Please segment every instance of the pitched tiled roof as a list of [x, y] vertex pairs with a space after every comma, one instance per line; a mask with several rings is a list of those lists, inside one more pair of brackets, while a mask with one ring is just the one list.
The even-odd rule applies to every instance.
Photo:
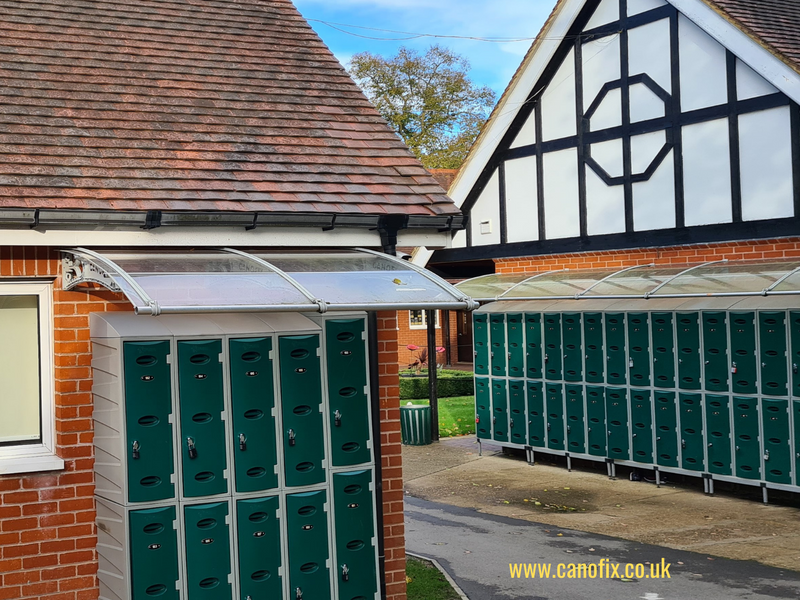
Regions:
[[708, 4], [715, 8], [749, 34], [754, 37], [793, 68], [800, 72], [800, 1], [796, 0], [705, 0]]
[[458, 212], [442, 189], [389, 128], [289, 0], [0, 0], [0, 208], [37, 208], [368, 213], [449, 214]]

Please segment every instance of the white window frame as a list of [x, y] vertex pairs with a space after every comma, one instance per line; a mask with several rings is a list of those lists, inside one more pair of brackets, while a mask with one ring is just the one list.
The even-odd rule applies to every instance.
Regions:
[[[422, 324], [412, 324], [412, 316], [413, 310], [409, 310], [408, 313], [409, 324], [409, 328], [413, 330], [418, 330], [427, 329], [427, 310], [421, 310], [422, 316]], [[438, 329], [440, 328], [440, 311], [436, 310], [435, 328]]]
[[53, 287], [51, 282], [5, 282], [0, 279], [0, 296], [36, 295], [38, 300], [40, 364], [41, 440], [39, 444], [24, 444], [0, 446], [0, 475], [58, 470], [64, 469], [64, 461], [55, 454], [55, 449], [54, 350], [53, 299]]

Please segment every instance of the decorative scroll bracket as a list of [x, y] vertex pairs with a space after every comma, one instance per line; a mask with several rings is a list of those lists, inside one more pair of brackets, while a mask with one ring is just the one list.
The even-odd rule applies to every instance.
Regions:
[[97, 284], [113, 292], [122, 292], [121, 288], [115, 283], [111, 276], [97, 266], [73, 254], [63, 253], [62, 259], [63, 289], [69, 291], [83, 284], [92, 283]]

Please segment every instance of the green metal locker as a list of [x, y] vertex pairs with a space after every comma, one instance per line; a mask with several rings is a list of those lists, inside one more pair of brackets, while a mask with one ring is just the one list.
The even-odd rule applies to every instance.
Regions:
[[788, 380], [786, 358], [787, 347], [786, 336], [786, 317], [784, 312], [759, 312], [760, 353], [761, 363], [760, 381], [762, 394], [774, 396], [788, 396], [787, 384]]
[[647, 313], [628, 313], [627, 318], [629, 350], [628, 354], [630, 381], [632, 386], [650, 386], [650, 360], [649, 318]]
[[527, 435], [525, 401], [526, 395], [525, 380], [511, 380], [508, 382], [509, 412], [509, 425], [510, 441], [515, 444], [525, 445]]
[[727, 349], [727, 318], [725, 312], [702, 312], [703, 331], [704, 381], [706, 390], [719, 392], [728, 391], [728, 375], [730, 370]]
[[529, 445], [537, 447], [545, 447], [545, 417], [543, 382], [527, 382], [527, 401], [528, 423], [528, 441]]
[[506, 326], [504, 314], [491, 314], [489, 318], [490, 339], [491, 343], [490, 350], [490, 357], [491, 373], [493, 377], [506, 376], [506, 358], [507, 354], [506, 343]]
[[731, 421], [730, 402], [728, 396], [712, 395], [706, 395], [705, 400], [706, 429], [708, 437], [708, 472], [719, 475], [732, 475], [731, 429]]
[[735, 460], [736, 476], [748, 479], [761, 479], [761, 452], [759, 434], [758, 400], [753, 398], [739, 397], [733, 397], [733, 404], [734, 443], [735, 447], [734, 460]]
[[657, 389], [654, 394], [656, 437], [656, 463], [661, 466], [670, 467], [678, 467], [678, 441], [676, 396], [674, 392], [664, 392]]
[[548, 448], [556, 450], [565, 450], [564, 432], [565, 434], [564, 410], [563, 385], [557, 384], [546, 384], [546, 393], [547, 424], [548, 444]]
[[792, 449], [790, 443], [789, 400], [762, 399], [763, 441], [765, 476], [766, 480], [773, 483], [786, 484], [791, 484], [791, 461]]
[[327, 495], [324, 490], [288, 495], [286, 499], [289, 575], [291, 599], [316, 600], [329, 600], [331, 596], [330, 575], [327, 564], [329, 559], [328, 534], [328, 521], [325, 507]]
[[561, 314], [544, 314], [544, 340], [545, 344], [544, 367], [546, 380], [558, 380], [562, 379], [562, 359], [563, 355], [561, 325]]
[[150, 342], [123, 342], [125, 402], [125, 420], [128, 460], [128, 502], [149, 502], [174, 498], [175, 490], [171, 479], [174, 473], [173, 449], [171, 370], [167, 361], [170, 351], [170, 341], [154, 341]]
[[195, 497], [226, 493], [229, 489], [223, 473], [227, 469], [225, 427], [222, 417], [224, 409], [224, 394], [222, 364], [219, 359], [223, 348], [221, 340], [178, 341], [178, 374], [181, 414], [180, 421], [181, 425], [183, 486], [184, 496]]
[[331, 461], [333, 466], [351, 466], [370, 462], [371, 454], [369, 445], [371, 426], [369, 415], [369, 398], [367, 392], [367, 361], [364, 334], [366, 327], [364, 318], [328, 320], [325, 324], [326, 330], [326, 350], [331, 446]]
[[586, 454], [585, 417], [584, 405], [585, 406], [583, 387], [579, 385], [565, 385], [567, 425], [567, 450], [571, 453], [582, 454]]
[[565, 381], [579, 382], [583, 380], [583, 349], [581, 329], [581, 317], [580, 313], [566, 313], [562, 315], [564, 362], [563, 367], [564, 377]]
[[669, 313], [653, 313], [651, 322], [653, 353], [653, 372], [654, 386], [661, 388], [675, 388], [675, 338], [673, 328], [673, 315]]
[[607, 313], [605, 317], [606, 343], [606, 377], [609, 384], [619, 385], [627, 382], [626, 372], [628, 368], [625, 349], [626, 345], [626, 341], [624, 321], [624, 315], [621, 313]]
[[800, 396], [800, 312], [791, 312], [789, 316], [789, 324], [791, 344], [791, 360], [792, 382], [792, 396]]
[[188, 600], [227, 600], [232, 598], [232, 587], [229, 579], [231, 572], [230, 533], [227, 518], [229, 514], [228, 502], [218, 502], [213, 504], [184, 506], [185, 530], [185, 555], [187, 574], [186, 588]]
[[491, 439], [492, 426], [491, 425], [491, 418], [492, 414], [491, 407], [491, 395], [490, 382], [488, 378], [475, 378], [475, 385], [476, 411], [476, 434], [478, 438], [485, 439]]
[[240, 594], [241, 600], [248, 598], [252, 600], [278, 600], [282, 598], [283, 584], [279, 572], [282, 563], [279, 512], [279, 497], [274, 497], [242, 500], [237, 500], [237, 528]]
[[492, 392], [492, 411], [493, 439], [497, 441], [509, 442], [508, 421], [508, 411], [507, 388], [505, 380], [493, 379], [491, 384]]
[[349, 473], [338, 473], [333, 475], [335, 527], [336, 567], [340, 598], [348, 600], [360, 598], [373, 598], [378, 590], [375, 541], [375, 526], [371, 486], [372, 482], [372, 472], [368, 470]]
[[474, 367], [476, 375], [489, 375], [490, 371], [489, 357], [490, 353], [488, 315], [484, 313], [473, 313], [473, 339], [475, 359]]
[[588, 453], [594, 456], [606, 457], [607, 439], [605, 408], [605, 388], [597, 386], [586, 386], [586, 409]]
[[542, 368], [542, 314], [534, 313], [525, 314], [526, 340], [526, 376], [531, 379], [540, 379], [543, 377]]
[[286, 336], [279, 337], [279, 354], [281, 401], [283, 420], [285, 479], [288, 487], [316, 484], [325, 481], [323, 466], [324, 452], [323, 417], [321, 411], [322, 396], [320, 359], [318, 355], [320, 345], [319, 334]]
[[131, 576], [131, 600], [143, 600], [155, 597], [172, 600], [178, 600], [180, 595], [176, 585], [179, 578], [179, 563], [175, 505], [134, 511], [129, 512]]
[[653, 405], [651, 391], [634, 389], [631, 393], [632, 450], [632, 461], [648, 464], [653, 463], [653, 418], [652, 413]]
[[731, 369], [732, 392], [740, 394], [755, 394], [757, 390], [757, 371], [755, 313], [749, 312], [745, 313], [730, 313]]
[[793, 418], [793, 427], [794, 449], [795, 460], [794, 467], [795, 485], [800, 485], [800, 400], [795, 400], [792, 402]]
[[700, 333], [697, 313], [680, 313], [676, 315], [677, 327], [678, 367], [678, 388], [683, 389], [695, 390], [700, 388]]
[[680, 423], [682, 467], [687, 470], [700, 471], [705, 470], [705, 447], [703, 427], [703, 414], [700, 394], [681, 393], [679, 397], [680, 403]]
[[271, 357], [273, 338], [255, 338], [251, 339], [232, 339], [229, 344], [232, 415], [234, 442], [235, 487], [237, 492], [254, 492], [274, 488], [278, 486], [277, 465], [276, 428], [273, 410], [275, 406], [273, 364]]
[[584, 329], [585, 371], [585, 380], [589, 383], [604, 383], [604, 371], [605, 357], [603, 341], [602, 318], [602, 314], [598, 313], [587, 313], [583, 315]]
[[608, 457], [620, 460], [630, 460], [630, 454], [628, 408], [627, 390], [618, 388], [606, 388], [606, 407], [608, 438]]
[[508, 377], [521, 378], [525, 377], [525, 358], [526, 350], [524, 340], [524, 323], [522, 314], [509, 314], [507, 327], [508, 331]]

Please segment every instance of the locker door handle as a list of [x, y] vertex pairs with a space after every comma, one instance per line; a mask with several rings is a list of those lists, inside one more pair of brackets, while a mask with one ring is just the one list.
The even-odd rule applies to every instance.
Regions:
[[798, 374], [798, 366], [795, 362], [792, 367], [793, 369], [793, 374]]
[[656, 441], [661, 441], [662, 438], [659, 436], [660, 437], [656, 437]]
[[544, 357], [544, 362], [547, 363], [548, 363], [549, 359], [549, 357], [546, 353]]
[[571, 431], [571, 426], [568, 425], [567, 428], [567, 433], [569, 434]]
[[764, 456], [764, 460], [767, 461], [769, 460], [770, 456], [769, 450], [766, 450]]
[[547, 431], [550, 431], [551, 429], [551, 424], [549, 423], [547, 423]]
[[708, 447], [710, 448], [713, 447], [713, 443], [708, 443]]
[[132, 448], [132, 458], [135, 460], [140, 458], [140, 446], [138, 441], [133, 441]]
[[761, 365], [762, 367], [766, 367], [767, 366], [766, 362], [762, 362]]
[[343, 564], [341, 568], [342, 572], [342, 580], [345, 582], [349, 581], [349, 569], [347, 565]]
[[512, 419], [514, 418], [510, 419], [510, 428], [514, 428], [514, 419]]
[[298, 600], [302, 600], [303, 596], [303, 594], [302, 589], [298, 587], [295, 591], [295, 599]]
[[341, 425], [342, 420], [342, 416], [339, 410], [334, 411], [334, 422], [336, 427], [340, 427]]
[[632, 433], [632, 438], [636, 438], [637, 436], [637, 435], [635, 432], [633, 435]]
[[295, 446], [296, 442], [296, 435], [293, 429], [289, 429], [288, 432], [288, 441], [290, 446]]
[[681, 442], [681, 448], [684, 449], [686, 448], [686, 443], [684, 439], [682, 439]]
[[740, 448], [739, 446], [736, 446], [735, 449], [737, 452], [741, 449]]
[[193, 438], [189, 437], [187, 439], [187, 443], [188, 455], [191, 460], [197, 458], [198, 454]]
[[239, 447], [240, 451], [245, 451], [246, 449], [246, 437], [244, 434], [240, 433], [238, 437], [239, 441]]

